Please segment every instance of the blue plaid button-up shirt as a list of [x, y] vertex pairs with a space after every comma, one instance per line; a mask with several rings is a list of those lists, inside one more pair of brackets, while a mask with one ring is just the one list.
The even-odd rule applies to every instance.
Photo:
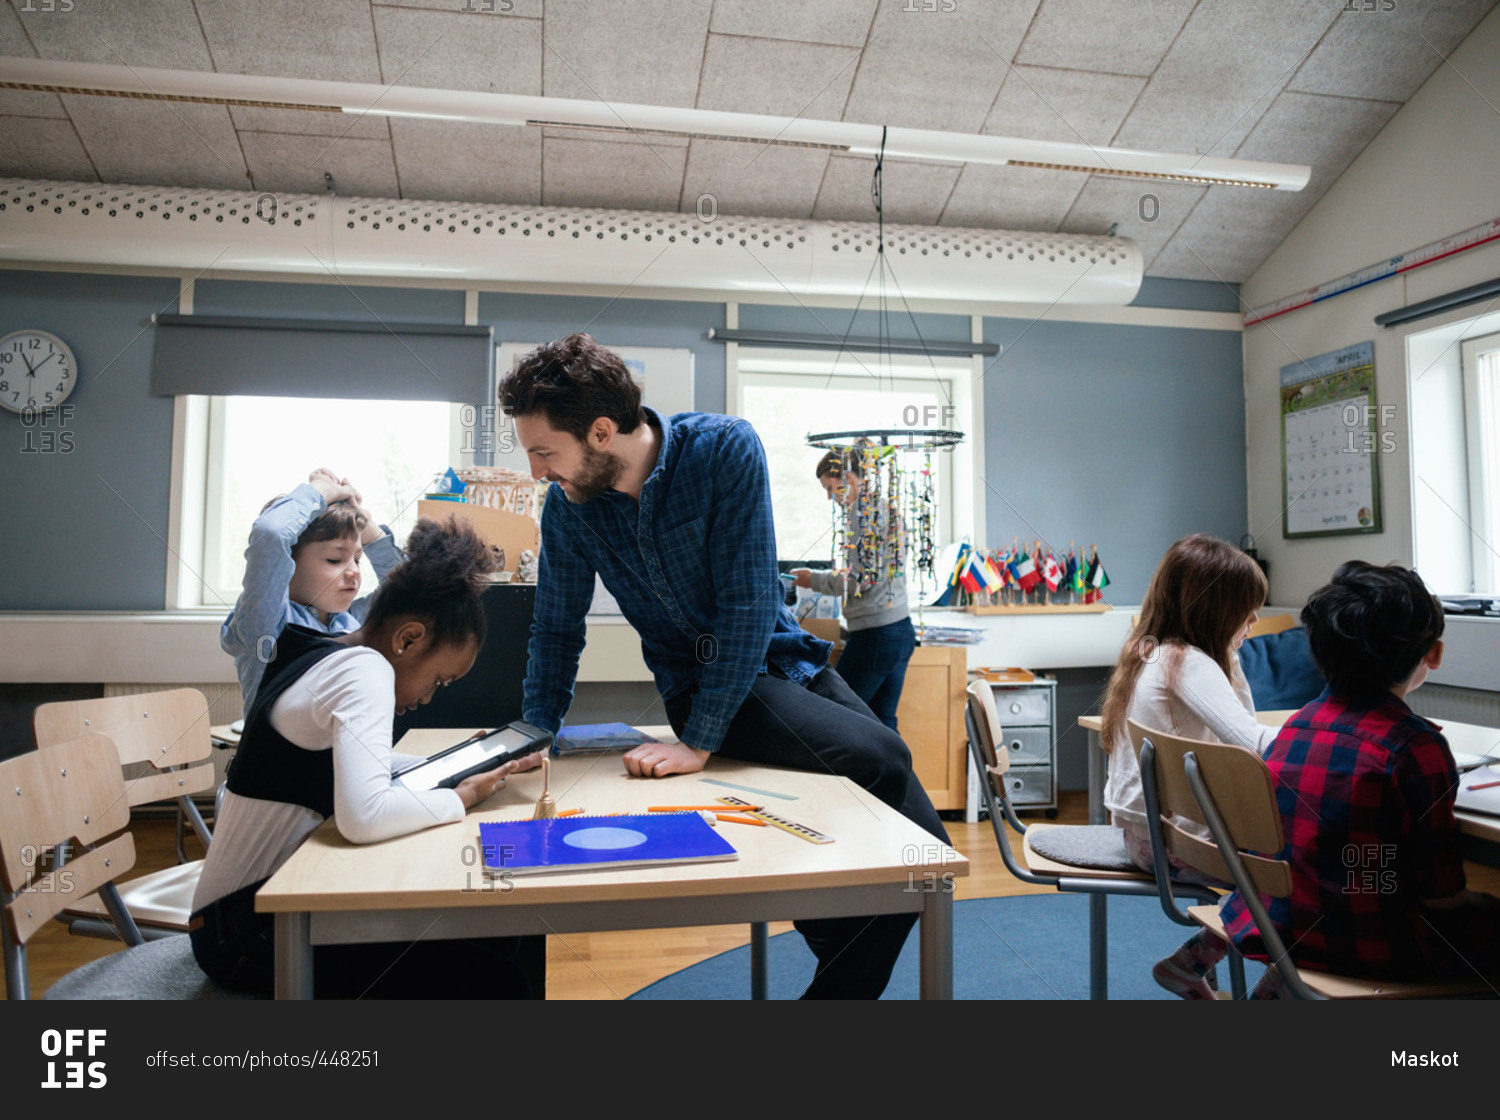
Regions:
[[523, 719], [555, 733], [570, 703], [597, 573], [641, 638], [643, 655], [664, 700], [697, 686], [682, 742], [715, 752], [757, 675], [771, 670], [793, 681], [806, 682], [826, 665], [831, 646], [803, 631], [785, 605], [778, 573], [767, 468], [762, 445], [748, 421], [718, 414], [682, 413], [664, 419], [648, 409], [648, 418], [662, 433], [656, 466], [643, 484], [640, 501], [613, 489], [585, 503], [573, 504], [558, 484], [550, 486], [543, 506], [539, 576], [524, 691]]

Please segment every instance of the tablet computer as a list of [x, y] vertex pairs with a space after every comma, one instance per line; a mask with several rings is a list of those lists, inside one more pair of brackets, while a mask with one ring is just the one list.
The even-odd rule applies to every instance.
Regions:
[[507, 725], [456, 744], [401, 772], [396, 780], [411, 790], [427, 790], [439, 788], [454, 788], [468, 777], [496, 768], [508, 762], [547, 748], [553, 741], [553, 735], [523, 721], [515, 721]]

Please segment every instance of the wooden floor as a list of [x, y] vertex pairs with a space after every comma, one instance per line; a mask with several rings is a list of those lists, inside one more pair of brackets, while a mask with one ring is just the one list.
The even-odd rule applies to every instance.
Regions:
[[[554, 999], [622, 999], [657, 980], [714, 955], [748, 943], [750, 930], [744, 925], [550, 936], [548, 940], [547, 997]], [[946, 825], [954, 845], [970, 860], [970, 876], [956, 880], [956, 899], [1011, 896], [1052, 891], [1021, 883], [1009, 874], [1000, 857], [989, 821], [972, 824], [949, 820]], [[37, 933], [27, 949], [33, 999], [38, 997], [57, 979], [79, 965], [118, 950], [118, 943], [71, 934], [58, 922]], [[143, 872], [166, 866], [174, 861], [172, 822], [154, 819], [136, 822], [137, 866]], [[1063, 793], [1058, 821], [1083, 824], [1086, 820], [1086, 795], [1079, 793]], [[1500, 871], [1466, 863], [1471, 888], [1500, 894]], [[791, 929], [790, 923], [771, 923], [772, 935]], [[202, 854], [191, 837], [187, 848], [191, 856]], [[1019, 838], [1011, 834], [1012, 848], [1019, 854]]]

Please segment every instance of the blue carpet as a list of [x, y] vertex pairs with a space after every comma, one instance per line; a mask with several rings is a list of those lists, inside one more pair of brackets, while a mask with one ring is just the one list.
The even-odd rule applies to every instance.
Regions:
[[[960, 901], [954, 907], [954, 997], [960, 999], [1088, 999], [1088, 899], [1083, 895], [1057, 894]], [[1150, 967], [1189, 937], [1194, 930], [1168, 921], [1155, 898], [1112, 896], [1108, 898], [1109, 992], [1111, 999], [1172, 999], [1150, 978]], [[629, 997], [638, 1000], [749, 999], [750, 953], [748, 946], [726, 952], [673, 974]], [[793, 932], [769, 939], [768, 995], [775, 1000], [799, 997], [813, 975], [815, 961], [801, 936]], [[919, 995], [918, 933], [912, 931], [883, 999], [916, 999]], [[1265, 966], [1246, 961], [1247, 986], [1253, 988]], [[1220, 987], [1229, 989], [1227, 966], [1219, 967]]]

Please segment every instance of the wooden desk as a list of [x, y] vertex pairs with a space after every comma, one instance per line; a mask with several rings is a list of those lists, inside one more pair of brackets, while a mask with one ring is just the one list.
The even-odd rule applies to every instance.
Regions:
[[[1103, 792], [1107, 776], [1107, 760], [1101, 744], [1102, 719], [1098, 716], [1079, 717], [1078, 725], [1089, 732], [1089, 789], [1090, 823], [1107, 823], [1103, 803]], [[1478, 843], [1470, 846], [1465, 854], [1477, 862], [1500, 867], [1500, 819], [1459, 811], [1456, 815], [1462, 834]], [[1449, 721], [1434, 721], [1440, 727], [1452, 750], [1480, 756], [1492, 754], [1500, 760], [1500, 729]], [[1295, 710], [1269, 710], [1257, 712], [1257, 719], [1266, 726], [1279, 727], [1295, 714]]]
[[[967, 876], [968, 861], [845, 778], [716, 759], [705, 773], [653, 780], [629, 779], [616, 755], [555, 758], [550, 788], [561, 809], [581, 807], [591, 812], [642, 811], [649, 805], [698, 804], [737, 791], [703, 783], [703, 777], [795, 795], [797, 800], [762, 799], [772, 811], [835, 837], [835, 844], [814, 845], [775, 828], [720, 824], [721, 832], [741, 854], [735, 862], [518, 876], [508, 884], [486, 880], [479, 853], [478, 822], [529, 817], [541, 787], [541, 771], [521, 775], [465, 819], [375, 845], [354, 845], [342, 839], [331, 821], [321, 825], [257, 894], [256, 910], [276, 914], [277, 998], [311, 997], [313, 944], [543, 934], [892, 913], [920, 914], [922, 998], [952, 998], [952, 894], [939, 890], [945, 873]], [[454, 731], [409, 732], [401, 748], [416, 754], [455, 742]]]

